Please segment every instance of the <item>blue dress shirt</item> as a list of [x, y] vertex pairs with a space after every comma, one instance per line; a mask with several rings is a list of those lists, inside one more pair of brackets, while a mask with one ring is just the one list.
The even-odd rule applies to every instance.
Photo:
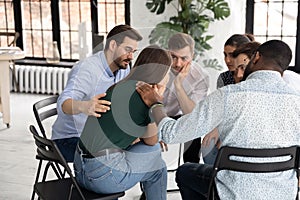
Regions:
[[85, 123], [87, 117], [84, 113], [73, 115], [65, 114], [62, 110], [62, 105], [65, 100], [70, 99], [85, 101], [90, 100], [94, 96], [103, 93], [112, 85], [117, 82], [126, 77], [130, 70], [130, 68], [118, 70], [115, 76], [110, 69], [106, 59], [103, 50], [97, 53], [75, 64], [69, 74], [69, 77], [66, 86], [64, 90], [58, 99], [57, 106], [58, 116], [52, 127], [52, 139], [60, 139], [74, 137], [79, 137], [81, 133]]

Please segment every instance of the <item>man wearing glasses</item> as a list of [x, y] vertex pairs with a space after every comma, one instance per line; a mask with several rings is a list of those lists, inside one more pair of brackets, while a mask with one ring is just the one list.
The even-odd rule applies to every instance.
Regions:
[[105, 47], [103, 51], [98, 52], [91, 56], [75, 64], [70, 73], [65, 89], [59, 97], [57, 103], [58, 116], [52, 127], [52, 138], [55, 142], [63, 155], [68, 162], [73, 162], [76, 146], [86, 120], [88, 116], [93, 116], [100, 117], [102, 112], [103, 113], [110, 109], [110, 102], [100, 99], [106, 95], [105, 92], [109, 87], [122, 79], [129, 73], [130, 69], [128, 66], [133, 59], [133, 53], [137, 50], [138, 42], [142, 40], [142, 36], [134, 29], [127, 25], [118, 25], [111, 30], [107, 35]]

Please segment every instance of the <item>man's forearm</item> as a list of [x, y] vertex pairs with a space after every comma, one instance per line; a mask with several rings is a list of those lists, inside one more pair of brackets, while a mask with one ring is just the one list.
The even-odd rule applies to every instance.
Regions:
[[176, 91], [178, 99], [179, 104], [181, 109], [183, 113], [183, 114], [187, 114], [191, 112], [195, 106], [195, 102], [189, 98], [184, 89], [181, 85], [176, 85]]
[[82, 108], [84, 103], [85, 102], [79, 101], [78, 101], [71, 99], [67, 99], [67, 100], [63, 102], [62, 107], [62, 109], [65, 114], [69, 114], [72, 115], [82, 113], [82, 110], [79, 108]]

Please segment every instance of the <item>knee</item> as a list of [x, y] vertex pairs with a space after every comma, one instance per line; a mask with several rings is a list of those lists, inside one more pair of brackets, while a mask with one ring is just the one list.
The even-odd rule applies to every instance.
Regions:
[[184, 164], [178, 167], [178, 169], [176, 171], [175, 180], [178, 185], [182, 185], [184, 182], [184, 181], [188, 179], [187, 176], [188, 178], [189, 174], [188, 170], [189, 166], [188, 165], [190, 164], [186, 163], [188, 164]]

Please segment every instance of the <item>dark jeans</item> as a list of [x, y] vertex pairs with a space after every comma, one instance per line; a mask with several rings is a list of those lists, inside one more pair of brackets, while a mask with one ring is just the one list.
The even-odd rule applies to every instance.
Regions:
[[183, 159], [184, 163], [188, 162], [195, 163], [199, 163], [200, 159], [200, 154], [199, 154], [201, 147], [201, 137], [188, 142], [184, 143], [184, 148]]
[[217, 155], [219, 151], [218, 147], [215, 144], [212, 149], [205, 155], [203, 155], [203, 160], [205, 164], [214, 165]]
[[74, 160], [74, 155], [76, 148], [77, 145], [79, 140], [79, 137], [73, 137], [71, 138], [59, 139], [53, 140], [56, 144], [58, 148], [67, 162], [73, 162]]
[[213, 170], [213, 166], [204, 164], [190, 163], [185, 163], [177, 169], [176, 174], [176, 181], [180, 191], [183, 200], [206, 200], [208, 192], [210, 180], [211, 180]]

